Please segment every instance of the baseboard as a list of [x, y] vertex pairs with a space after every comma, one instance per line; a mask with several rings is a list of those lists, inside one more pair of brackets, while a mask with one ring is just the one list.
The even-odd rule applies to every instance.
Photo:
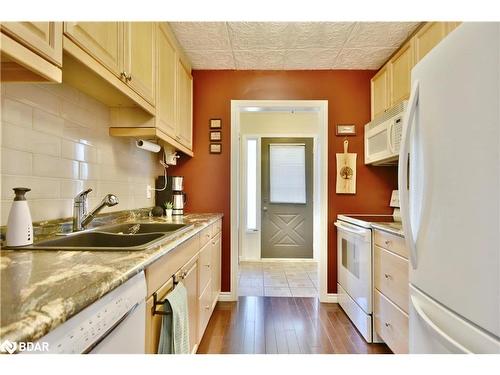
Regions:
[[218, 301], [224, 302], [228, 302], [237, 301], [237, 298], [234, 298], [232, 292], [220, 292], [219, 294]]
[[263, 263], [270, 262], [289, 262], [294, 263], [292, 262], [312, 263], [317, 263], [318, 261], [314, 259], [302, 258], [270, 258], [252, 259], [244, 258], [240, 257], [239, 260], [241, 262], [259, 262]]
[[330, 293], [320, 297], [320, 302], [325, 303], [338, 303], [338, 294], [334, 293]]

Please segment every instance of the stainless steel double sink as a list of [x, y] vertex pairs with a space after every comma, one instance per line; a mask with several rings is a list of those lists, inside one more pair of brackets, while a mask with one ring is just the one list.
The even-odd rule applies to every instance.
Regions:
[[90, 251], [121, 251], [144, 250], [155, 245], [168, 238], [186, 231], [192, 228], [193, 224], [151, 223], [147, 223], [136, 222], [132, 223], [127, 223], [103, 226], [79, 232], [70, 233], [59, 238], [49, 240], [41, 241], [32, 245], [15, 248], [21, 250], [57, 250]]

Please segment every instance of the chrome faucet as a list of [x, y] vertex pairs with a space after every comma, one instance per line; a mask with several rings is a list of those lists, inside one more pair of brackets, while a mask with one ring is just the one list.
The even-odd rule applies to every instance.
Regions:
[[95, 217], [104, 207], [110, 207], [114, 206], [119, 203], [118, 199], [115, 195], [111, 194], [107, 194], [102, 200], [91, 212], [87, 214], [87, 195], [93, 190], [89, 188], [86, 190], [81, 192], [74, 198], [73, 219], [73, 231], [80, 231], [84, 229]]

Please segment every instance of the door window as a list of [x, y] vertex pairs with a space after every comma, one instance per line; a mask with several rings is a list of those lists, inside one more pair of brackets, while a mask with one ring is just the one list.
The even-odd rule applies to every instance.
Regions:
[[285, 203], [306, 204], [306, 184], [305, 161], [305, 144], [269, 144], [270, 200], [271, 203]]
[[247, 139], [247, 182], [246, 186], [247, 192], [247, 230], [257, 230], [257, 139]]

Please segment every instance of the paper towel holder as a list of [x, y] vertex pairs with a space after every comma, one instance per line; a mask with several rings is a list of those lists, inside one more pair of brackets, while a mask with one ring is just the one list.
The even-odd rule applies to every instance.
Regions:
[[139, 148], [149, 152], [158, 153], [161, 149], [162, 148], [161, 146], [157, 144], [146, 140], [141, 139], [137, 139], [139, 140], [136, 140], [136, 146]]

